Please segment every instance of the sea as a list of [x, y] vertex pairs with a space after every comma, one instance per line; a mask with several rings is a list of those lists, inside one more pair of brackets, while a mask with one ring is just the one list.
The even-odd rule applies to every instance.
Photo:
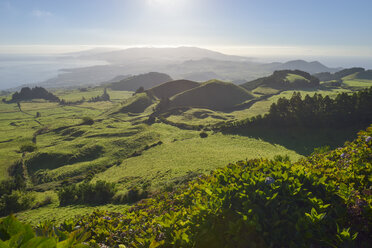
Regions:
[[63, 69], [77, 68], [109, 64], [105, 61], [90, 60], [80, 59], [72, 56], [60, 55], [38, 55], [4, 54], [0, 54], [0, 90], [5, 90], [15, 88], [25, 84], [37, 84], [54, 77], [63, 72]]

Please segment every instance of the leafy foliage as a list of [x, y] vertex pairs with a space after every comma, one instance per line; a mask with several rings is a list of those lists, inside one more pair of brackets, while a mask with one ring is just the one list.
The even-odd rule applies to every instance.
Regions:
[[24, 191], [18, 190], [14, 190], [9, 194], [5, 194], [0, 197], [0, 216], [4, 216], [13, 213], [31, 208], [33, 206], [35, 198], [32, 194]]
[[66, 232], [62, 232], [56, 229], [50, 225], [41, 225], [38, 230], [42, 233], [38, 236], [29, 224], [23, 224], [17, 220], [11, 215], [6, 218], [0, 221], [0, 247], [3, 248], [79, 248], [88, 247], [88, 245], [84, 245], [83, 242], [89, 237], [89, 233], [84, 232], [83, 230], [79, 229], [70, 233]]
[[87, 229], [92, 235], [91, 244], [103, 244], [116, 247], [120, 244], [130, 247], [283, 247], [367, 247], [371, 243], [372, 201], [371, 182], [372, 126], [365, 131], [361, 132], [355, 141], [345, 143], [344, 147], [322, 154], [315, 154], [294, 164], [283, 158], [272, 161], [260, 159], [239, 162], [215, 171], [212, 175], [200, 177], [176, 192], [162, 194], [144, 201], [121, 214], [97, 211], [90, 215], [76, 219], [72, 222]]

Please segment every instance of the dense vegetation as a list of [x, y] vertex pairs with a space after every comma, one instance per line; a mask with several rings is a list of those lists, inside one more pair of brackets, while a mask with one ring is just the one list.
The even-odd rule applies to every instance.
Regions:
[[5, 248], [73, 248], [80, 248], [89, 247], [88, 245], [81, 243], [89, 237], [89, 233], [84, 232], [84, 230], [80, 229], [75, 230], [69, 229], [69, 231], [65, 231], [63, 232], [55, 228], [49, 229], [50, 225], [41, 225], [35, 230], [28, 224], [24, 224], [15, 219], [15, 217], [11, 215], [4, 219], [0, 223], [0, 247]]
[[35, 99], [43, 99], [55, 102], [59, 102], [59, 98], [52, 93], [47, 91], [45, 88], [39, 87], [30, 88], [28, 87], [23, 87], [20, 92], [15, 92], [12, 96], [11, 100], [7, 101], [3, 99], [4, 102], [12, 103], [17, 102], [30, 100]]
[[328, 96], [323, 97], [322, 95], [316, 94], [312, 97], [307, 94], [303, 100], [300, 93], [293, 92], [291, 99], [281, 98], [275, 103], [271, 105], [269, 113], [263, 116], [257, 116], [245, 120], [224, 124], [219, 127], [222, 131], [244, 129], [255, 126], [282, 127], [307, 127], [311, 128], [322, 127], [346, 127], [356, 125], [362, 126], [369, 125], [372, 121], [372, 87], [352, 94], [342, 93], [337, 95], [335, 99], [332, 99]]
[[[71, 231], [75, 226], [89, 232], [91, 236], [89, 242], [92, 246], [127, 247], [275, 247], [368, 247], [371, 242], [372, 204], [371, 180], [372, 166], [371, 160], [372, 148], [372, 126], [365, 131], [360, 132], [357, 139], [352, 142], [346, 142], [345, 146], [329, 152], [314, 154], [293, 164], [286, 157], [278, 157], [274, 160], [258, 159], [239, 162], [215, 171], [209, 176], [202, 176], [177, 191], [161, 194], [154, 198], [147, 199], [122, 213], [111, 213], [103, 211], [96, 211], [90, 215], [66, 221], [59, 228], [60, 232]], [[53, 225], [44, 224], [45, 230], [53, 230]]]
[[61, 206], [72, 204], [102, 204], [107, 203], [111, 201], [116, 192], [115, 185], [111, 183], [108, 183], [103, 181], [99, 181], [94, 184], [86, 182], [78, 185], [75, 184], [71, 185], [67, 185], [62, 188], [58, 191], [59, 201]]

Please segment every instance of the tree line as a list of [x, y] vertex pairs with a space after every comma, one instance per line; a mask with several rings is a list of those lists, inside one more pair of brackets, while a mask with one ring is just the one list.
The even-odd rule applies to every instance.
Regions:
[[257, 126], [282, 127], [297, 127], [318, 128], [322, 127], [329, 128], [340, 128], [355, 125], [369, 125], [372, 121], [372, 87], [352, 94], [342, 93], [339, 94], [333, 99], [328, 96], [322, 96], [320, 93], [313, 96], [306, 95], [303, 99], [299, 92], [294, 92], [290, 99], [280, 98], [277, 102], [272, 104], [268, 113], [263, 116], [259, 115], [245, 120], [235, 122], [225, 123], [218, 127], [219, 130], [224, 131], [238, 129], [242, 129]]

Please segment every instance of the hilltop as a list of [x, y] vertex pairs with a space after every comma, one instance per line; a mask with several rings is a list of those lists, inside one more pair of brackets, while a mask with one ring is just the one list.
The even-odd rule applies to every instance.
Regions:
[[244, 88], [248, 90], [253, 90], [259, 87], [271, 88], [278, 90], [298, 90], [302, 89], [315, 88], [319, 86], [319, 79], [313, 76], [306, 72], [298, 70], [283, 70], [279, 71], [275, 71], [271, 76], [260, 78], [240, 85]]
[[177, 107], [202, 107], [211, 109], [216, 110], [227, 110], [232, 108], [235, 106], [253, 98], [253, 96], [247, 91], [241, 87], [234, 84], [220, 81], [216, 80], [212, 80], [204, 83], [197, 87], [178, 94], [170, 99], [170, 108]]
[[169, 98], [177, 94], [182, 92], [199, 86], [200, 84], [196, 82], [188, 80], [173, 80], [175, 81], [170, 81], [154, 87], [147, 91], [159, 99], [164, 98]]
[[107, 87], [113, 89], [113, 90], [130, 91], [134, 91], [138, 89], [139, 87], [143, 87], [144, 89], [148, 89], [150, 88], [158, 85], [165, 82], [171, 81], [172, 79], [169, 75], [162, 73], [154, 72], [150, 72], [148, 73], [142, 74], [130, 77], [114, 83], [108, 84]]

